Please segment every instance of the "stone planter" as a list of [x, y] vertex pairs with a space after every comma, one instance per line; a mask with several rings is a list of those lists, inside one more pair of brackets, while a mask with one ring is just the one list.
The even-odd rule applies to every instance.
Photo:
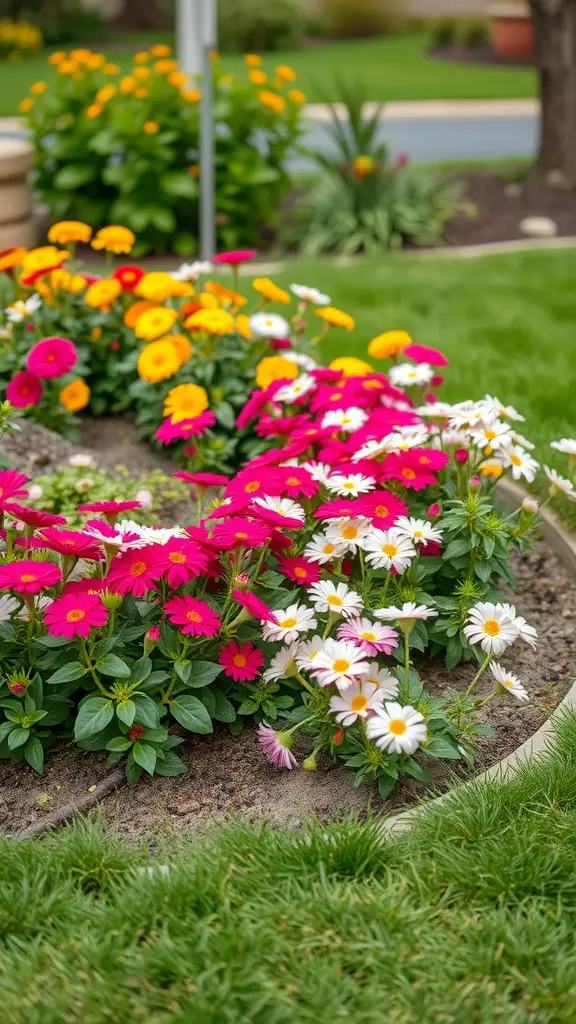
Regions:
[[31, 145], [24, 140], [7, 137], [0, 137], [0, 250], [14, 246], [34, 247], [36, 239], [36, 234], [32, 216], [32, 202], [31, 191], [28, 184], [28, 177], [33, 165], [33, 150]]
[[533, 25], [529, 8], [519, 3], [496, 3], [488, 5], [487, 14], [490, 21], [491, 40], [493, 49], [497, 55], [504, 59], [519, 60], [531, 60], [535, 54], [535, 42]]

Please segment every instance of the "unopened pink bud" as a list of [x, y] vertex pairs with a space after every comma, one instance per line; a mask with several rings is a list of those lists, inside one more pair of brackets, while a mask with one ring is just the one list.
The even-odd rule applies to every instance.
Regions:
[[441, 507], [438, 502], [434, 502], [428, 507], [427, 514], [428, 518], [433, 519], [438, 517], [441, 513]]
[[460, 448], [455, 451], [454, 456], [455, 461], [461, 464], [467, 463], [469, 456], [468, 449]]
[[478, 490], [481, 486], [481, 481], [479, 476], [473, 475], [470, 479], [469, 484], [469, 488], [473, 490]]
[[441, 387], [444, 381], [444, 377], [440, 375], [434, 375], [431, 380], [431, 383], [433, 387]]

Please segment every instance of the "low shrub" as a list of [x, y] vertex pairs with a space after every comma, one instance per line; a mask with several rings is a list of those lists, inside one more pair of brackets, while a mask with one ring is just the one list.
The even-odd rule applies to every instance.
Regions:
[[0, 59], [7, 59], [11, 61], [16, 61], [41, 49], [43, 45], [43, 36], [39, 29], [25, 20], [14, 20], [3, 17], [0, 21]]
[[461, 22], [458, 31], [458, 41], [464, 46], [471, 48], [476, 48], [481, 47], [488, 43], [490, 38], [490, 32], [488, 22], [481, 20], [474, 20], [466, 19]]
[[364, 37], [382, 34], [391, 30], [397, 24], [399, 9], [397, 0], [322, 0], [321, 9], [321, 17], [328, 35], [337, 38]]
[[438, 19], [428, 23], [428, 30], [430, 45], [436, 47], [454, 46], [458, 44], [470, 48], [476, 48], [485, 45], [489, 40], [490, 35], [488, 22], [481, 19], [459, 18]]
[[222, 52], [270, 52], [282, 50], [294, 49], [300, 46], [304, 29], [304, 14], [302, 5], [296, 0], [275, 0], [274, 4], [263, 0], [220, 0], [218, 7], [218, 42]]
[[[117, 65], [107, 62], [104, 55], [85, 50], [51, 54], [50, 60], [59, 70], [55, 82], [48, 87], [41, 81], [34, 83], [19, 109], [26, 115], [36, 158], [36, 192], [49, 209], [52, 219], [80, 219], [94, 227], [104, 222], [124, 224], [138, 235], [137, 254], [170, 250], [183, 255], [197, 251], [199, 178], [199, 128], [201, 88], [179, 70], [168, 46], [160, 44], [135, 55], [132, 72], [124, 76]], [[271, 82], [261, 69], [258, 55], [248, 55], [245, 77], [222, 75], [217, 59], [214, 63], [216, 192], [219, 246], [253, 243], [278, 222], [278, 204], [292, 187], [285, 160], [301, 132], [301, 109], [306, 97], [293, 84], [295, 76], [291, 68], [281, 65]]]
[[451, 46], [457, 42], [458, 34], [458, 23], [456, 19], [450, 18], [443, 18], [431, 21], [427, 26], [429, 37], [430, 45], [434, 47]]

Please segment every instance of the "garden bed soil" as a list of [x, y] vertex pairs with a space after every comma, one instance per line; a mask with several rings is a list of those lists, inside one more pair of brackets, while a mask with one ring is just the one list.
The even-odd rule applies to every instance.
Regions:
[[461, 200], [474, 206], [476, 210], [476, 216], [459, 215], [447, 224], [444, 235], [444, 244], [459, 246], [527, 238], [520, 228], [521, 221], [528, 217], [545, 217], [555, 221], [558, 236], [576, 236], [576, 192], [565, 189], [531, 179], [511, 181], [498, 172], [478, 170], [450, 175], [450, 180], [461, 183]]
[[[124, 834], [154, 836], [192, 828], [235, 815], [296, 827], [309, 814], [325, 821], [351, 811], [362, 814], [370, 807], [378, 813], [394, 810], [446, 789], [454, 778], [469, 775], [459, 762], [428, 761], [433, 771], [433, 782], [425, 784], [406, 779], [388, 800], [382, 801], [369, 786], [353, 790], [351, 773], [324, 755], [316, 772], [282, 771], [271, 765], [260, 751], [253, 727], [239, 739], [232, 738], [225, 727], [219, 726], [214, 735], [190, 737], [179, 750], [188, 767], [187, 774], [172, 779], [156, 777], [125, 787], [104, 801], [105, 819], [120, 825]], [[541, 639], [536, 652], [520, 641], [503, 660], [520, 676], [539, 708], [525, 707], [506, 694], [486, 706], [479, 719], [495, 728], [494, 736], [479, 740], [475, 772], [481, 772], [509, 754], [536, 732], [567, 692], [572, 681], [576, 648], [576, 581], [544, 543], [538, 551], [514, 558], [519, 585], [513, 598], [518, 609], [537, 630]], [[46, 775], [39, 777], [29, 768], [0, 762], [0, 830], [14, 834], [51, 812], [85, 795], [110, 772], [103, 754], [83, 752], [68, 744], [48, 755]], [[453, 687], [463, 689], [471, 677], [472, 665], [459, 665], [449, 676], [440, 658], [418, 665], [425, 685], [432, 694], [443, 695]], [[491, 682], [486, 676], [478, 688], [479, 695], [490, 693]], [[296, 755], [306, 755], [307, 748], [295, 749]]]

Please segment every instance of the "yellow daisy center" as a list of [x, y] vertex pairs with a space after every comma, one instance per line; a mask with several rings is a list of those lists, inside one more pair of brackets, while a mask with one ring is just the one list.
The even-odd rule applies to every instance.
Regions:
[[293, 617], [285, 619], [283, 623], [281, 624], [283, 628], [287, 629], [291, 629], [297, 625], [297, 619]]
[[345, 659], [337, 659], [333, 664], [333, 670], [338, 673], [344, 673], [348, 671], [351, 666], [349, 661]]
[[397, 546], [389, 543], [382, 545], [382, 552], [389, 557], [394, 557], [398, 552]]
[[403, 734], [407, 731], [407, 725], [403, 720], [399, 719], [392, 719], [389, 723], [388, 727], [390, 732], [394, 735], [399, 736]]
[[343, 605], [343, 599], [336, 595], [330, 595], [327, 599], [327, 604], [339, 607]]
[[368, 698], [363, 695], [356, 695], [352, 700], [350, 704], [351, 710], [355, 712], [361, 712], [367, 707], [368, 703]]
[[488, 619], [484, 624], [484, 631], [487, 635], [492, 636], [496, 636], [500, 633], [501, 629], [500, 625], [498, 621], [494, 619]]

